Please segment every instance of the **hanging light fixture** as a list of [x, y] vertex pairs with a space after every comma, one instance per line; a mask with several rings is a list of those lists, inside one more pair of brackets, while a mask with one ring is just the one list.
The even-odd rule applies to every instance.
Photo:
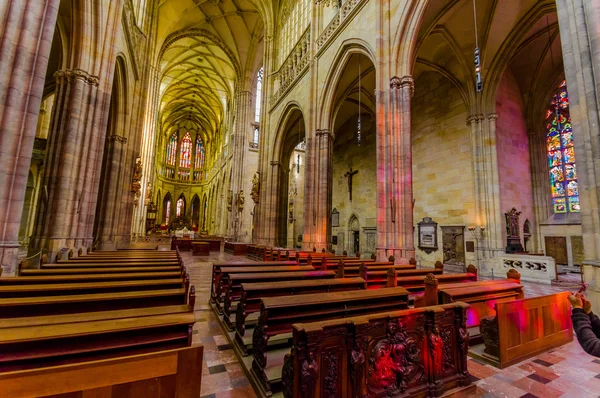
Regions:
[[483, 90], [483, 86], [481, 72], [481, 61], [480, 50], [478, 44], [477, 16], [476, 11], [476, 0], [473, 0], [474, 14], [474, 22], [475, 38], [475, 42], [476, 46], [474, 52], [475, 77], [476, 88], [476, 92], [480, 92]]
[[358, 55], [359, 59], [359, 63], [358, 84], [358, 92], [359, 96], [358, 103], [358, 112], [357, 131], [357, 145], [360, 146], [361, 144], [361, 90], [361, 59], [360, 54]]

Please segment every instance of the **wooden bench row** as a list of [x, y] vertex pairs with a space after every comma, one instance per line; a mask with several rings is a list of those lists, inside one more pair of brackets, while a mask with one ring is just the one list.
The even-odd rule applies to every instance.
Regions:
[[[128, 383], [133, 383], [131, 372], [115, 375], [111, 373], [125, 364], [139, 364], [142, 368], [136, 369], [135, 388], [136, 394], [146, 391], [151, 395], [158, 382], [165, 384], [160, 396], [171, 397], [190, 397], [199, 395], [202, 363], [202, 347], [190, 348], [194, 322], [195, 291], [177, 253], [170, 253], [165, 259], [175, 258], [174, 266], [169, 260], [163, 265], [150, 261], [152, 256], [136, 255], [125, 256], [116, 252], [111, 254], [91, 255], [88, 259], [56, 264], [47, 264], [38, 270], [22, 270], [22, 276], [14, 278], [0, 278], [0, 385], [0, 391], [8, 396], [42, 396], [89, 392], [92, 396], [97, 390], [114, 384], [113, 394]], [[168, 361], [150, 371], [147, 364], [154, 364], [155, 358]], [[60, 378], [44, 382], [41, 375]], [[70, 377], [61, 383], [60, 377]], [[102, 377], [108, 371], [111, 377]]]

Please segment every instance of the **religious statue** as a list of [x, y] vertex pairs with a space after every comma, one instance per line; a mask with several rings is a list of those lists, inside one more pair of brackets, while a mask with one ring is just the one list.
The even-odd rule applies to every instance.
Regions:
[[289, 224], [293, 223], [294, 219], [294, 201], [292, 197], [290, 197], [289, 201], [288, 214]]
[[227, 209], [230, 213], [232, 211], [233, 205], [233, 191], [231, 190], [229, 190], [227, 196]]
[[135, 165], [134, 170], [132, 181], [132, 192], [140, 194], [139, 193], [139, 192], [141, 188], [141, 183], [140, 183], [142, 175], [142, 169], [143, 169], [141, 160], [142, 159], [138, 158]]
[[524, 250], [521, 243], [520, 234], [519, 217], [521, 213], [513, 207], [512, 209], [505, 214], [506, 227], [507, 239], [507, 243], [506, 252], [508, 253], [523, 252]]
[[258, 174], [259, 173], [255, 173], [252, 181], [251, 198], [256, 205], [259, 201], [260, 184]]
[[144, 205], [147, 206], [152, 202], [152, 194], [151, 183], [148, 183], [146, 190], [146, 194], [145, 201]]
[[132, 181], [131, 192], [135, 193], [134, 194], [134, 206], [138, 207], [137, 206], [140, 195], [141, 185], [142, 172], [143, 168], [142, 163], [140, 158], [138, 158], [135, 165]]
[[237, 197], [236, 202], [237, 211], [241, 213], [244, 209], [245, 198], [244, 197], [244, 191], [242, 190], [238, 193]]

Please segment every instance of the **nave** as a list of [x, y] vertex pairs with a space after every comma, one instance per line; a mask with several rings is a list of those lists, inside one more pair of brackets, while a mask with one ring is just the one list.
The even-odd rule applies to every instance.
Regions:
[[[468, 371], [476, 387], [475, 391], [458, 397], [534, 397], [596, 397], [600, 384], [600, 362], [584, 352], [575, 340], [560, 347], [535, 356], [515, 365], [503, 369], [499, 369], [480, 360], [468, 357]], [[231, 262], [239, 262], [241, 257], [223, 253], [211, 253], [210, 257], [200, 259], [187, 254], [181, 255], [197, 291], [198, 301], [195, 311], [197, 322], [194, 327], [193, 342], [204, 345], [204, 355], [201, 397], [259, 397], [254, 390], [234, 352], [232, 343], [218, 316], [213, 312], [208, 304], [210, 298], [212, 263]], [[575, 289], [579, 287], [579, 276], [569, 278], [568, 284], [558, 287], [525, 281], [521, 281], [526, 298], [560, 293], [570, 288]], [[489, 279], [480, 276], [480, 280]]]

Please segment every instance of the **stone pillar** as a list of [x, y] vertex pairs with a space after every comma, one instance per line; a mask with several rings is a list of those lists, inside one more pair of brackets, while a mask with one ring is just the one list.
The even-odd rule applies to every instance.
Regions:
[[105, 154], [106, 158], [104, 176], [102, 183], [101, 198], [98, 204], [99, 207], [97, 215], [97, 230], [94, 235], [97, 241], [99, 250], [116, 250], [118, 244], [116, 237], [121, 224], [126, 221], [119, 217], [119, 211], [121, 206], [126, 205], [133, 206], [133, 203], [123, 203], [119, 196], [120, 192], [120, 188], [127, 185], [127, 181], [123, 181], [123, 177], [126, 173], [124, 169], [126, 165], [124, 154], [124, 147], [127, 142], [127, 138], [115, 134], [108, 136], [108, 143]]
[[546, 142], [545, 135], [538, 132], [530, 132], [528, 135], [528, 143], [531, 162], [531, 171], [535, 220], [532, 226], [533, 230], [532, 235], [527, 246], [527, 250], [533, 254], [538, 254], [543, 253], [543, 236], [542, 238], [540, 223], [544, 221], [549, 217], [550, 213], [549, 176], [548, 163], [546, 151]]
[[600, 80], [595, 69], [600, 65], [600, 7], [597, 0], [556, 0], [566, 80], [569, 93], [570, 109], [577, 161], [577, 169], [581, 210], [582, 230], [585, 259], [583, 263], [584, 280], [590, 284], [588, 294], [595, 309], [600, 305], [600, 283], [598, 277], [600, 273], [600, 198], [598, 192], [600, 185], [600, 99]]
[[[248, 241], [251, 235], [250, 231], [251, 223], [244, 219], [244, 214], [249, 214], [251, 208], [249, 204], [244, 206], [244, 210], [239, 213], [236, 203], [237, 199], [244, 187], [244, 179], [246, 158], [246, 154], [248, 150], [248, 144], [247, 139], [250, 126], [250, 119], [252, 103], [252, 92], [244, 90], [236, 93], [235, 124], [231, 142], [233, 158], [232, 164], [233, 166], [232, 178], [230, 188], [233, 192], [233, 203], [229, 225], [228, 235], [233, 237], [234, 240], [241, 240]], [[249, 199], [249, 192], [244, 192], [244, 200]]]
[[332, 191], [332, 153], [334, 137], [333, 133], [329, 129], [316, 130], [316, 139], [314, 163], [313, 167], [314, 173], [313, 208], [314, 212], [313, 217], [313, 232], [311, 239], [312, 247], [316, 247], [319, 251], [324, 248], [327, 250], [331, 249], [331, 229]]
[[2, 54], [0, 58], [0, 132], [0, 265], [5, 276], [15, 275], [16, 271], [18, 245], [18, 237], [29, 170], [49, 55], [57, 17], [59, 0], [21, 0], [5, 2], [0, 8], [0, 17], [3, 23], [0, 47]]
[[84, 230], [88, 220], [87, 215], [90, 208], [84, 208], [84, 204], [89, 204], [89, 195], [93, 195], [92, 182], [97, 159], [102, 159], [103, 143], [92, 132], [92, 116], [98, 93], [99, 79], [80, 69], [57, 71], [55, 76], [57, 83], [51, 130], [49, 134], [45, 167], [42, 182], [42, 188], [45, 192], [37, 209], [36, 226], [32, 247], [47, 249], [50, 258], [63, 247], [75, 247], [84, 240]]
[[495, 257], [504, 252], [502, 240], [502, 219], [503, 215], [499, 201], [499, 183], [496, 147], [496, 126], [497, 114], [488, 114], [487, 116], [481, 115], [472, 115], [467, 118], [467, 123], [471, 128], [472, 171], [473, 177], [473, 186], [475, 209], [475, 217], [474, 224], [477, 228], [474, 237], [477, 242], [477, 250], [476, 257], [481, 271], [487, 276], [486, 270], [491, 269]]
[[414, 82], [412, 77], [406, 76], [401, 78], [393, 77], [390, 81], [390, 86], [387, 104], [388, 108], [386, 124], [388, 129], [378, 134], [377, 153], [378, 214], [377, 219], [377, 259], [381, 261], [393, 255], [397, 263], [415, 256], [413, 225], [412, 153], [411, 130], [411, 100], [414, 90]]

